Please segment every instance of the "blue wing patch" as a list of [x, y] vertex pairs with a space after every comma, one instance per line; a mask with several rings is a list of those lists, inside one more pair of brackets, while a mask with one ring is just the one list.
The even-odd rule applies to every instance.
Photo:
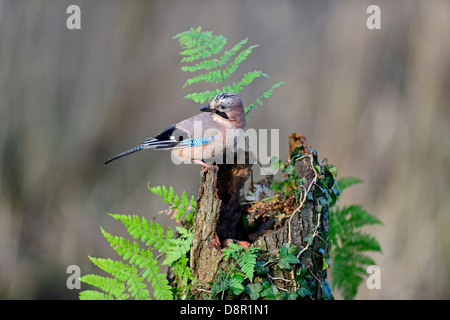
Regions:
[[214, 136], [212, 136], [208, 138], [201, 138], [189, 139], [185, 139], [183, 142], [187, 144], [192, 147], [200, 146], [206, 144], [210, 143], [211, 142], [215, 139]]

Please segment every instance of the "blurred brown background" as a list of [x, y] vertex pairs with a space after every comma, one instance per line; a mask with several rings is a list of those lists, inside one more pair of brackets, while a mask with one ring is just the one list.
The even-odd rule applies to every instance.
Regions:
[[[229, 38], [228, 47], [248, 36], [250, 44], [261, 44], [242, 66], [241, 74], [257, 68], [271, 75], [271, 81], [259, 79], [240, 94], [245, 103], [250, 103], [275, 82], [286, 81], [260, 109], [251, 112], [248, 128], [280, 128], [281, 156], [287, 158], [287, 135], [297, 131], [306, 136], [310, 145], [337, 167], [340, 176], [352, 175], [361, 178], [364, 183], [345, 191], [340, 204], [360, 203], [385, 224], [366, 229], [380, 241], [384, 253], [372, 255], [381, 267], [381, 290], [368, 290], [363, 282], [357, 295], [358, 299], [411, 299], [450, 298], [450, 196], [450, 40], [450, 2], [446, 0], [409, 1], [263, 1], [259, 0], [233, 1], [124, 1], [102, 0], [95, 1], [13, 0], [0, 2], [0, 298], [9, 299], [77, 298], [79, 291], [66, 289], [67, 265], [80, 265], [83, 274], [96, 271], [86, 256], [114, 256], [100, 232], [99, 225], [116, 234], [122, 231], [121, 225], [110, 218], [106, 213], [132, 213], [153, 217], [164, 226], [172, 222], [158, 212], [166, 207], [147, 190], [147, 184], [173, 186], [177, 193], [197, 194], [200, 181], [199, 166], [174, 166], [167, 152], [143, 152], [103, 166], [106, 159], [137, 144], [175, 122], [195, 114], [201, 106], [182, 98], [192, 90], [202, 90], [203, 86], [181, 89], [188, 75], [180, 70], [179, 43], [172, 36], [197, 25]], [[81, 30], [66, 29], [67, 8], [71, 3], [81, 7]], [[366, 9], [372, 3], [381, 7], [381, 30], [368, 30]]]

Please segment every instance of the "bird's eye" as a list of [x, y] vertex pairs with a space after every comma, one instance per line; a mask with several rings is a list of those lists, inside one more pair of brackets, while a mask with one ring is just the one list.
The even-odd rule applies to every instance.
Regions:
[[222, 111], [226, 111], [228, 108], [224, 105], [219, 105], [219, 109]]

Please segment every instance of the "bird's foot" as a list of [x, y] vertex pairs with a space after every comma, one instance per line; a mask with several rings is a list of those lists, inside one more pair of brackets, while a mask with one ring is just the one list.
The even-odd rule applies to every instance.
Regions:
[[227, 247], [229, 243], [232, 243], [237, 244], [243, 248], [243, 249], [247, 249], [251, 244], [249, 242], [241, 240], [231, 239], [233, 238], [228, 238], [223, 241], [223, 247]]
[[229, 238], [226, 239], [221, 243], [217, 234], [217, 232], [215, 232], [214, 237], [210, 242], [208, 246], [211, 249], [215, 248], [219, 251], [223, 248], [227, 247], [229, 243], [233, 243], [237, 244], [243, 248], [244, 249], [246, 249], [252, 245], [250, 243], [246, 241]]
[[204, 169], [202, 169], [201, 174], [202, 176], [208, 169], [213, 168], [216, 170], [218, 170], [218, 166], [216, 165], [214, 165], [208, 164], [200, 160], [193, 160], [194, 163], [201, 165]]

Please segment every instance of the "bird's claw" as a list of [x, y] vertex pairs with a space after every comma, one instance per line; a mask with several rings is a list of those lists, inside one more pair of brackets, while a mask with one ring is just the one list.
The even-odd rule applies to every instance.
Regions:
[[218, 167], [217, 165], [213, 165], [205, 163], [202, 161], [198, 160], [194, 160], [192, 161], [202, 166], [203, 168], [201, 172], [201, 176], [202, 175], [209, 170], [207, 169], [214, 168], [216, 172], [218, 171]]

